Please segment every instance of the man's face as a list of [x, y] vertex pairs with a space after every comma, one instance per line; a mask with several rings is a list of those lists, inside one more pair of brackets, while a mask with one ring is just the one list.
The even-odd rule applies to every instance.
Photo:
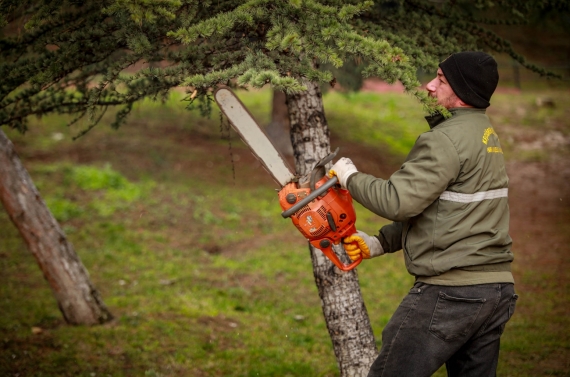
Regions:
[[448, 109], [461, 106], [461, 101], [454, 92], [444, 75], [441, 69], [439, 67], [437, 73], [436, 77], [425, 86], [430, 96], [436, 98], [438, 104]]

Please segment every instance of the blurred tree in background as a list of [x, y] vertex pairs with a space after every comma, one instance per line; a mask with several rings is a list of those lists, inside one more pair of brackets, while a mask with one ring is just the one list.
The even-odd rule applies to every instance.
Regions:
[[[547, 15], [562, 23], [568, 14], [569, 3], [562, 0], [523, 1], [519, 0], [389, 0], [379, 1], [251, 0], [247, 1], [149, 0], [63, 1], [46, 0], [3, 0], [0, 4], [2, 32], [0, 66], [0, 125], [26, 131], [28, 117], [54, 113], [72, 114], [70, 125], [86, 117], [89, 125], [78, 136], [95, 126], [109, 107], [118, 108], [112, 127], [120, 127], [135, 103], [145, 98], [164, 100], [173, 87], [186, 87], [188, 105], [198, 105], [205, 113], [211, 110], [210, 92], [219, 84], [241, 87], [259, 88], [268, 84], [286, 94], [296, 168], [300, 175], [306, 175], [318, 160], [330, 152], [329, 132], [321, 98], [320, 84], [358, 85], [358, 77], [377, 77], [389, 83], [399, 82], [430, 112], [441, 111], [419, 87], [417, 70], [434, 71], [441, 59], [458, 50], [480, 50], [507, 54], [527, 68], [545, 76], [553, 75], [527, 62], [494, 28], [520, 25]], [[376, 352], [374, 339], [359, 289], [356, 273], [334, 274], [330, 262], [312, 250], [315, 278], [323, 304], [323, 310], [342, 375], [364, 375]]]

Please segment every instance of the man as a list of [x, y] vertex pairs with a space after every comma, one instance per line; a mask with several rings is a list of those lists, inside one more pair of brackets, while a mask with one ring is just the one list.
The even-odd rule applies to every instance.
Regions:
[[403, 165], [387, 180], [360, 173], [349, 159], [343, 157], [332, 168], [330, 174], [337, 175], [342, 186], [348, 188], [354, 199], [373, 212], [395, 222], [382, 228], [377, 236], [370, 236], [360, 231], [345, 239], [345, 248], [351, 258], [371, 258], [403, 249], [407, 269], [416, 279], [415, 285], [404, 299], [382, 332], [382, 348], [368, 376], [430, 376], [445, 363], [449, 376], [495, 376], [498, 359], [500, 338], [506, 323], [514, 312], [516, 299], [510, 265], [513, 259], [509, 233], [508, 183], [501, 146], [485, 112], [498, 81], [497, 64], [491, 56], [481, 52], [460, 52], [452, 55], [440, 64], [436, 78], [427, 85], [428, 93], [453, 114], [447, 120], [441, 115], [426, 117], [431, 129], [420, 135]]

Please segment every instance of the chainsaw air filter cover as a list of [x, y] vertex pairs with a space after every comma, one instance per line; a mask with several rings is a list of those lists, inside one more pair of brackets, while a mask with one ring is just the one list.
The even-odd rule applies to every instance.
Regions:
[[[293, 223], [299, 230], [309, 241], [320, 240], [326, 238], [333, 244], [339, 244], [341, 239], [350, 235], [356, 232], [355, 225], [356, 214], [352, 202], [352, 198], [348, 190], [343, 189], [338, 186], [333, 186], [322, 195], [316, 198], [300, 209], [291, 216]], [[308, 196], [311, 192], [311, 188], [298, 188], [296, 183], [289, 183], [279, 193], [280, 204], [283, 210], [289, 209], [302, 199]], [[315, 185], [317, 189], [324, 184], [329, 178], [325, 176]], [[295, 197], [295, 202], [291, 199]]]

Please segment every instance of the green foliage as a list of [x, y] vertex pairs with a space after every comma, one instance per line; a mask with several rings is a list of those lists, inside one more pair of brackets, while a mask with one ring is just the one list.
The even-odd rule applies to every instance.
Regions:
[[416, 70], [434, 70], [440, 60], [452, 52], [468, 49], [507, 53], [526, 67], [543, 75], [551, 74], [529, 63], [487, 25], [520, 24], [544, 14], [559, 23], [569, 11], [569, 3], [555, 0], [541, 1], [502, 0], [498, 1], [475, 1], [385, 0], [374, 3], [370, 1], [307, 0], [291, 1], [250, 0], [246, 1], [150, 0], [63, 1], [47, 0], [7, 0], [0, 3], [2, 29], [0, 67], [0, 124], [25, 132], [29, 117], [52, 113], [73, 114], [72, 124], [86, 117], [88, 121], [79, 137], [94, 127], [102, 118], [109, 107], [118, 107], [112, 127], [120, 127], [131, 112], [135, 103], [145, 98], [164, 102], [167, 92], [178, 86], [186, 86], [189, 102], [206, 97], [217, 84], [258, 88], [267, 84], [291, 94], [304, 90], [303, 80], [331, 83], [347, 61], [358, 62], [363, 77], [376, 76], [388, 82], [398, 81], [431, 112], [439, 110], [425, 93], [417, 90]]
[[181, 7], [182, 3], [180, 0], [117, 0], [107, 7], [103, 9], [103, 12], [110, 15], [126, 10], [130, 13], [132, 21], [142, 26], [143, 22], [151, 23], [155, 23], [157, 18], [163, 18], [172, 20], [176, 18], [176, 10]]

